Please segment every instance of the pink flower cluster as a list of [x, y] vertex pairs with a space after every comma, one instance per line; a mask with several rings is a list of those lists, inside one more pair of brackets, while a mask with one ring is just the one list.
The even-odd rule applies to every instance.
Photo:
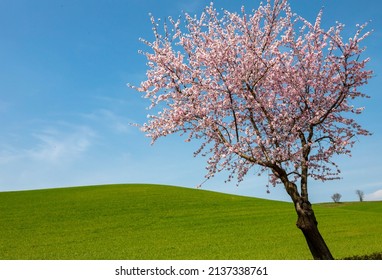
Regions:
[[355, 142], [355, 136], [371, 134], [353, 120], [352, 115], [361, 113], [364, 108], [354, 108], [352, 101], [358, 97], [368, 97], [359, 90], [371, 78], [372, 72], [366, 69], [367, 59], [359, 59], [364, 50], [359, 44], [370, 34], [364, 31], [366, 25], [359, 26], [354, 36], [346, 41], [340, 36], [344, 26], [339, 23], [325, 31], [321, 26], [322, 11], [313, 24], [293, 13], [286, 0], [275, 0], [273, 4], [269, 1], [248, 15], [243, 8], [241, 14], [224, 11], [220, 15], [211, 3], [199, 18], [185, 14], [184, 27], [181, 21], [170, 18], [163, 32], [159, 31], [157, 21], [152, 17], [155, 40], [151, 42], [143, 40], [150, 47], [150, 52], [144, 53], [148, 61], [147, 79], [135, 88], [152, 101], [151, 108], [158, 106], [160, 113], [149, 116], [148, 122], [141, 127], [154, 142], [159, 137], [179, 132], [188, 135], [187, 141], [201, 138], [203, 143], [195, 154], [209, 155], [207, 179], [223, 169], [231, 171], [230, 179], [237, 175], [239, 183], [252, 167], [260, 165], [260, 172], [271, 169], [271, 183], [276, 184], [284, 175], [291, 183], [310, 178], [323, 180], [338, 179], [340, 171], [332, 158], [337, 154], [350, 155], [350, 149]]

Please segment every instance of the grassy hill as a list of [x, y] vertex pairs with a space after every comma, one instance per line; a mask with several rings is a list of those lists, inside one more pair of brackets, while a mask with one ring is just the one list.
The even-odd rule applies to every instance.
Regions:
[[[288, 203], [218, 193], [195, 189], [155, 185], [108, 185], [83, 187], [0, 193], [0, 259], [312, 259], [301, 232], [295, 226], [296, 217], [292, 204]], [[319, 223], [319, 227], [335, 258], [382, 252], [382, 202], [365, 202], [363, 203], [319, 204], [314, 206]]]

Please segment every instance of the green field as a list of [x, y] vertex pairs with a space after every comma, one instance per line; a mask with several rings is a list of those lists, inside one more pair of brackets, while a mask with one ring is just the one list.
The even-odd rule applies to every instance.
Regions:
[[[292, 204], [288, 203], [224, 194], [196, 189], [154, 185], [109, 185], [28, 191], [8, 192], [0, 192], [0, 259], [170, 259], [312, 259], [302, 234], [295, 226], [296, 217]], [[322, 204], [314, 205], [320, 229], [335, 258], [382, 252], [382, 202], [364, 202], [360, 203]]]

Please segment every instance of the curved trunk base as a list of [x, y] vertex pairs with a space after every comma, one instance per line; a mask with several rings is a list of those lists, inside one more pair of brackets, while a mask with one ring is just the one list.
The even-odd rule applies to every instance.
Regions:
[[309, 248], [312, 255], [315, 260], [332, 260], [334, 259], [330, 251], [325, 242], [318, 229], [318, 223], [315, 216], [314, 212], [309, 201], [302, 201], [302, 200], [295, 204], [296, 211], [298, 216], [298, 221], [297, 219], [296, 225], [303, 233]]

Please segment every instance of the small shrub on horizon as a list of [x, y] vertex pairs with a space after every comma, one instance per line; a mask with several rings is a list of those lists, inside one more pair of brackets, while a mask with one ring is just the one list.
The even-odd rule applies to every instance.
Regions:
[[382, 260], [382, 252], [378, 252], [367, 255], [355, 255], [351, 257], [347, 257], [343, 259], [345, 260]]

